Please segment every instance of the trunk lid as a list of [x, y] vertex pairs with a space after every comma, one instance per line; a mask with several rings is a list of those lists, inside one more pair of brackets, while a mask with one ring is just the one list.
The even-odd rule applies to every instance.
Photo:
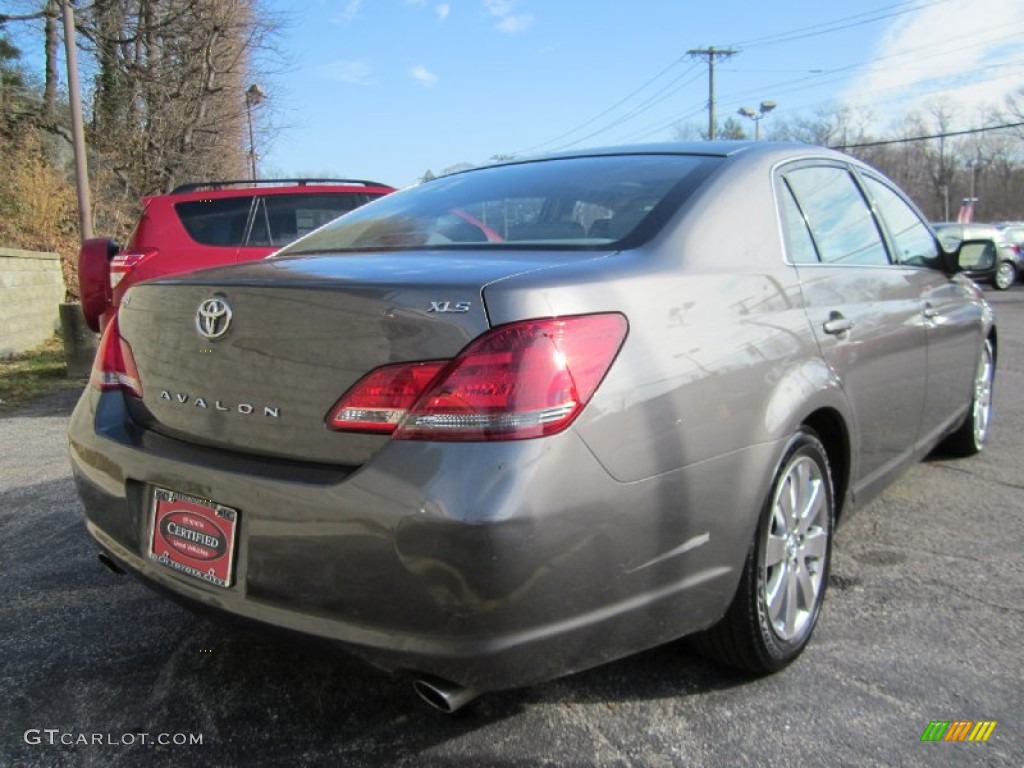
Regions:
[[[145, 394], [141, 402], [130, 397], [132, 416], [146, 427], [175, 438], [230, 450], [309, 462], [357, 466], [365, 462], [391, 438], [384, 436], [329, 431], [324, 418], [338, 399], [365, 374], [382, 365], [408, 361], [449, 359], [490, 326], [482, 296], [484, 286], [499, 279], [563, 263], [567, 254], [491, 253], [482, 259], [459, 251], [272, 259], [167, 278], [134, 286], [119, 312], [121, 334], [131, 347]], [[204, 329], [216, 338], [200, 335], [199, 307], [213, 298], [224, 303], [212, 306], [214, 317]], [[225, 314], [216, 315], [225, 305], [230, 310], [230, 322]]]

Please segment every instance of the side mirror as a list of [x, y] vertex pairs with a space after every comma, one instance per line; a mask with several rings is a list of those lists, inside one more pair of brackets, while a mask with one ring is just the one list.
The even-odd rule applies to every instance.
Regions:
[[939, 257], [939, 263], [943, 271], [948, 275], [952, 275], [957, 273], [961, 270], [958, 263], [958, 251], [955, 249], [949, 249], [944, 246], [940, 252]]
[[990, 240], [966, 240], [961, 243], [957, 253], [957, 266], [960, 271], [968, 271], [974, 273], [992, 272], [996, 268], [996, 244]]

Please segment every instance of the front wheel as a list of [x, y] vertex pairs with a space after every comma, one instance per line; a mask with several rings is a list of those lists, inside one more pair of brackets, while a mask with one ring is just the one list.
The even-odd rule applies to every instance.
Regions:
[[787, 665], [801, 653], [809, 641], [818, 618], [826, 589], [835, 516], [833, 486], [826, 451], [817, 436], [809, 429], [801, 429], [790, 441], [777, 470], [767, 497], [736, 594], [724, 617], [717, 624], [693, 638], [693, 643], [701, 653], [728, 665], [759, 673], [773, 672]]
[[1016, 268], [1013, 263], [1006, 261], [1001, 261], [993, 278], [993, 286], [998, 290], [1006, 290], [1010, 288], [1015, 281], [1016, 275]]
[[989, 435], [992, 413], [992, 398], [995, 370], [995, 357], [991, 341], [986, 339], [983, 345], [976, 371], [971, 404], [963, 422], [943, 443], [942, 447], [958, 456], [972, 456], [982, 451]]

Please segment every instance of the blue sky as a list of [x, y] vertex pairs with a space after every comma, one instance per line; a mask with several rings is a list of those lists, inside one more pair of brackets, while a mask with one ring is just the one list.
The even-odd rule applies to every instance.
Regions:
[[741, 52], [715, 67], [719, 119], [766, 99], [779, 104], [763, 125], [837, 104], [858, 105], [877, 131], [908, 110], [940, 99], [954, 110], [959, 127], [979, 125], [981, 103], [1001, 104], [1005, 95], [1024, 87], [1024, 3], [1019, 0], [878, 0], [853, 5], [790, 0], [772, 2], [631, 0], [627, 3], [570, 0], [316, 0], [306, 4], [275, 0], [269, 5], [291, 16], [283, 41], [291, 59], [291, 69], [266, 83], [276, 120], [285, 127], [266, 145], [261, 163], [268, 173], [337, 173], [407, 186], [429, 169], [437, 173], [460, 162], [481, 163], [494, 155], [672, 139], [672, 125], [681, 121], [706, 126], [707, 66], [686, 56], [687, 49], [734, 47]]
[[1024, 90], [1024, 0], [871, 0], [840, 4], [807, 0], [739, 1], [630, 0], [626, 2], [544, 0], [263, 0], [263, 6], [289, 20], [278, 43], [288, 61], [284, 71], [259, 79], [269, 100], [257, 109], [262, 122], [278, 127], [262, 136], [259, 146], [261, 176], [330, 175], [373, 179], [399, 186], [412, 184], [428, 169], [436, 173], [460, 163], [483, 163], [496, 154], [526, 154], [575, 147], [671, 140], [676, 123], [707, 127], [707, 66], [686, 56], [689, 49], [733, 47], [740, 52], [715, 67], [719, 120], [770, 99], [778, 105], [762, 125], [839, 105], [851, 105], [874, 132], [886, 131], [897, 117], [941, 101], [954, 115], [952, 130], [982, 125], [981, 105], [1001, 105], [1007, 94]]

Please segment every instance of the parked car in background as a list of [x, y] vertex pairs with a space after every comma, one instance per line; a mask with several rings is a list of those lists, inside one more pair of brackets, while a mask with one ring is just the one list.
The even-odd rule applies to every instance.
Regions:
[[1019, 263], [1021, 259], [1024, 259], [1024, 223], [1016, 222], [997, 225], [1006, 241], [1017, 255]]
[[111, 239], [97, 238], [84, 242], [79, 255], [79, 291], [87, 324], [94, 330], [100, 330], [115, 312], [126, 290], [140, 281], [206, 267], [259, 259], [339, 216], [395, 190], [391, 187], [374, 181], [335, 179], [305, 179], [301, 180], [219, 181], [182, 185], [169, 194], [145, 197], [142, 202], [143, 212], [123, 251]]
[[944, 247], [952, 250], [958, 248], [961, 241], [970, 240], [975, 242], [963, 256], [965, 264], [972, 264], [964, 268], [964, 274], [979, 282], [988, 282], [998, 290], [1007, 290], [1019, 279], [1024, 279], [1024, 262], [1019, 243], [1012, 242], [1006, 230], [990, 224], [935, 223], [934, 227]]
[[130, 572], [189, 604], [335, 641], [381, 668], [408, 676], [428, 704], [452, 712], [483, 691], [530, 684], [594, 666], [687, 635], [709, 657], [752, 672], [772, 672], [793, 661], [809, 643], [825, 595], [835, 528], [939, 443], [962, 456], [980, 452], [988, 437], [997, 342], [993, 311], [907, 198], [885, 176], [844, 154], [799, 144], [712, 142], [591, 150], [466, 171], [407, 189], [342, 217], [264, 260], [135, 284], [103, 334], [92, 379], [70, 419], [69, 449], [88, 528], [110, 569]]

